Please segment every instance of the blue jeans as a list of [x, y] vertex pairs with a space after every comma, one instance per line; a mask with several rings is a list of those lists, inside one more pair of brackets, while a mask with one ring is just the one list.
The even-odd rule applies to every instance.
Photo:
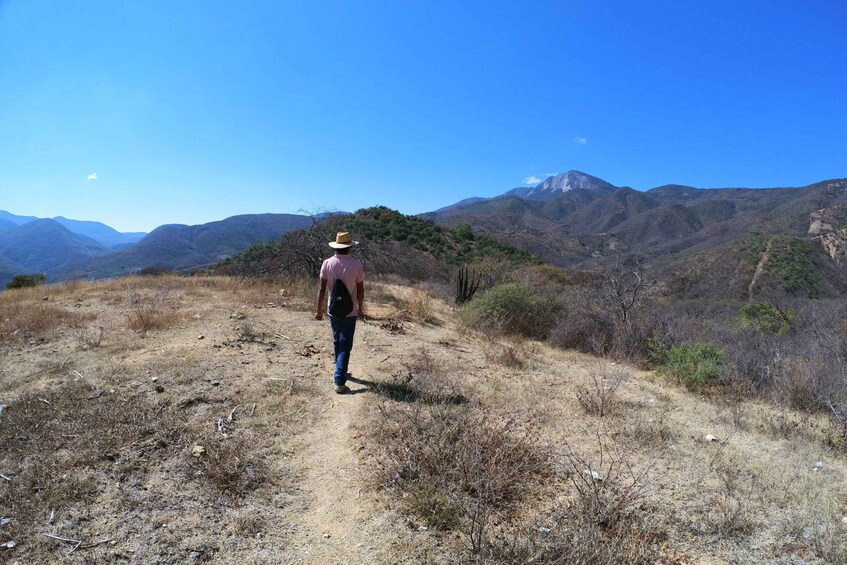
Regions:
[[334, 376], [334, 385], [340, 386], [345, 384], [350, 354], [352, 349], [357, 317], [353, 316], [342, 318], [337, 318], [330, 316], [330, 323], [332, 332], [336, 366]]

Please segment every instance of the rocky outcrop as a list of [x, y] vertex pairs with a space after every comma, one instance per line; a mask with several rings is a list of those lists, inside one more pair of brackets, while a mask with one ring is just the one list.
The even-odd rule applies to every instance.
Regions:
[[840, 265], [847, 263], [847, 228], [843, 228], [838, 230], [827, 233], [814, 238], [823, 248], [833, 261]]
[[841, 228], [847, 221], [847, 208], [841, 205], [835, 205], [815, 211], [810, 214], [810, 226], [808, 232], [811, 235], [819, 235], [832, 232]]

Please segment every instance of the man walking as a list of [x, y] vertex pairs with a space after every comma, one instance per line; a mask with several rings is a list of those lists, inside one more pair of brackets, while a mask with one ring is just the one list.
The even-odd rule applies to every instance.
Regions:
[[349, 360], [358, 315], [363, 312], [364, 290], [364, 270], [361, 262], [350, 255], [354, 242], [348, 232], [338, 232], [335, 241], [327, 244], [336, 250], [335, 255], [322, 263], [320, 274], [320, 284], [315, 319], [322, 320], [327, 288], [331, 289], [329, 299], [326, 305], [330, 318], [335, 356], [335, 366], [334, 381], [336, 394], [344, 394], [351, 391], [346, 385]]

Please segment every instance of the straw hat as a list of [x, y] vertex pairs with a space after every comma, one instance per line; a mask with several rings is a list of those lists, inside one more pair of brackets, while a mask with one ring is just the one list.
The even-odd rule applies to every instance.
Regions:
[[329, 246], [336, 249], [346, 249], [358, 244], [358, 241], [353, 241], [349, 232], [338, 232], [336, 236], [336, 241], [327, 243]]

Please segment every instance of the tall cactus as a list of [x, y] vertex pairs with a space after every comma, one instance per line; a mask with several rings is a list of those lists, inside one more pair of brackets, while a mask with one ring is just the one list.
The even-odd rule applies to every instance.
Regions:
[[471, 300], [478, 289], [482, 279], [482, 275], [476, 275], [472, 270], [469, 275], [467, 267], [461, 267], [456, 276], [456, 282], [455, 301], [458, 306]]

